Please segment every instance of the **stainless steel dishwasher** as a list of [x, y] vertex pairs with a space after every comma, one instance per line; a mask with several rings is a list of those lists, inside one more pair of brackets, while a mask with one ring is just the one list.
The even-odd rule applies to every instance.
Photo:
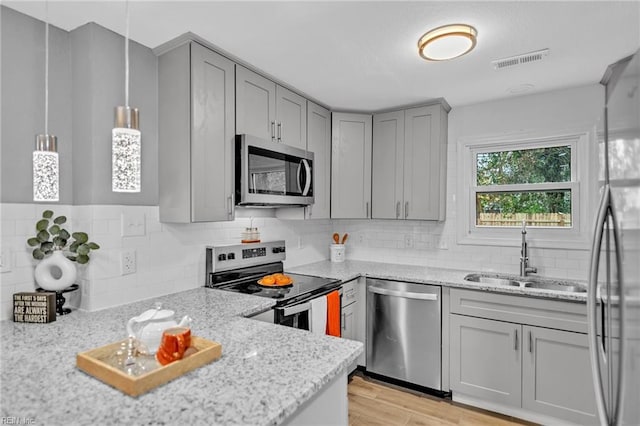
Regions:
[[373, 279], [367, 279], [367, 355], [366, 368], [368, 372], [441, 391], [441, 287], [439, 286]]

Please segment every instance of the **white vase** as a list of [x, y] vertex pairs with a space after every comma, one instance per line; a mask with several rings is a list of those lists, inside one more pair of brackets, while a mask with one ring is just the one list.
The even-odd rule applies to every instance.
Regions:
[[35, 278], [40, 287], [46, 290], [53, 291], [60, 291], [70, 286], [75, 283], [77, 275], [76, 265], [72, 261], [65, 257], [61, 251], [57, 250], [50, 256], [42, 260], [35, 268]]

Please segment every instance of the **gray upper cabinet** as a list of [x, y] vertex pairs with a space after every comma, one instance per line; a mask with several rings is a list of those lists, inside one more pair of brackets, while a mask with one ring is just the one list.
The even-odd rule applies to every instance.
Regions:
[[307, 143], [307, 149], [314, 153], [314, 204], [306, 208], [308, 218], [319, 219], [325, 219], [330, 217], [330, 193], [331, 189], [330, 184], [331, 174], [331, 114], [328, 110], [309, 101], [307, 105], [307, 134], [308, 138]]
[[275, 141], [276, 132], [275, 128], [276, 120], [276, 84], [270, 80], [239, 65], [236, 65], [236, 130], [237, 134], [249, 134], [263, 139], [267, 139]]
[[159, 61], [159, 187], [160, 221], [183, 223], [232, 220], [234, 216], [233, 205], [233, 145], [235, 130], [234, 87], [234, 63], [195, 42], [189, 42], [161, 55]]
[[379, 219], [401, 219], [404, 206], [403, 186], [404, 182], [403, 166], [404, 160], [404, 148], [405, 114], [403, 110], [373, 115], [372, 171], [372, 218]]
[[373, 183], [372, 204], [373, 218], [391, 219], [445, 220], [446, 184], [447, 124], [447, 113], [442, 105], [438, 104], [375, 115], [373, 127]]
[[303, 97], [277, 84], [276, 89], [276, 117], [277, 121], [276, 126], [276, 139], [280, 142], [284, 144], [302, 149], [307, 149], [307, 100]]
[[333, 113], [332, 118], [331, 214], [331, 218], [370, 218], [371, 192], [372, 116], [367, 114]]
[[236, 114], [237, 118], [236, 127], [238, 134], [249, 134], [267, 140], [284, 143], [302, 149], [306, 149], [307, 143], [307, 100], [303, 97], [244, 67], [236, 64]]

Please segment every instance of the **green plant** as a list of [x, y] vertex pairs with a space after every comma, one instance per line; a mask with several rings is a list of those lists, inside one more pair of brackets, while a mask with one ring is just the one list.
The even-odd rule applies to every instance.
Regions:
[[68, 219], [64, 216], [59, 216], [54, 218], [51, 225], [51, 220], [54, 214], [52, 210], [44, 210], [42, 217], [36, 224], [37, 235], [27, 240], [28, 245], [35, 248], [32, 253], [33, 257], [39, 261], [56, 250], [63, 250], [68, 246], [69, 253], [65, 253], [66, 258], [84, 265], [90, 260], [89, 255], [90, 251], [100, 249], [99, 245], [93, 242], [90, 242], [87, 234], [83, 232], [75, 232], [71, 234], [65, 229], [61, 227]]

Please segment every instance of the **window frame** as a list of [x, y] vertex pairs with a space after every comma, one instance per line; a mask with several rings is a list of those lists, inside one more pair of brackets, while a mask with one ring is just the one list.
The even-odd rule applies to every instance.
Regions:
[[[590, 162], [594, 132], [553, 135], [544, 135], [525, 138], [505, 135], [498, 137], [462, 139], [458, 143], [459, 163], [459, 193], [460, 207], [458, 218], [457, 235], [459, 244], [493, 245], [504, 246], [519, 246], [521, 241], [521, 227], [476, 226], [476, 193], [481, 192], [511, 192], [532, 190], [555, 190], [559, 189], [571, 191], [571, 205], [572, 227], [528, 227], [528, 240], [535, 240], [535, 247], [570, 249], [584, 249], [590, 239], [590, 230], [588, 225], [590, 204], [589, 197], [593, 179], [589, 179]], [[571, 146], [571, 181], [563, 182], [480, 186], [476, 185], [477, 173], [476, 155], [479, 153], [541, 148], [556, 146]]]

